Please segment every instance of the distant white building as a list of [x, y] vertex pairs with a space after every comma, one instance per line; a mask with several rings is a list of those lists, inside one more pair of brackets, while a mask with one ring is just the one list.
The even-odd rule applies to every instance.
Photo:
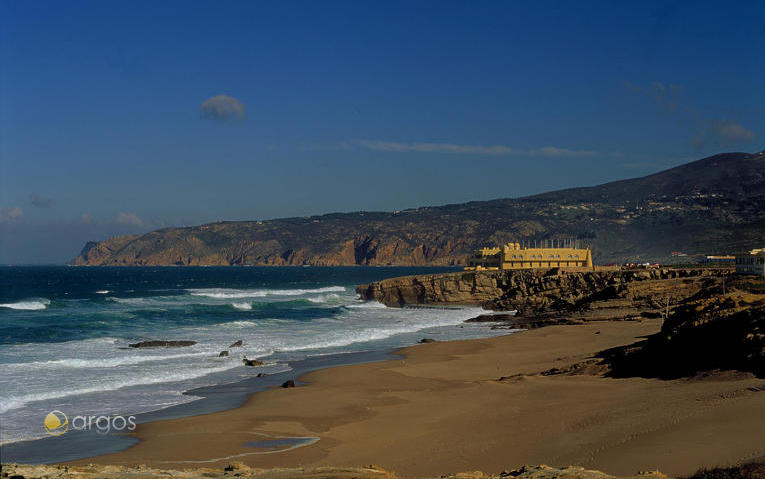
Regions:
[[752, 275], [765, 276], [765, 248], [761, 248], [759, 249], [755, 249], [743, 254], [737, 254], [735, 260], [735, 273]]

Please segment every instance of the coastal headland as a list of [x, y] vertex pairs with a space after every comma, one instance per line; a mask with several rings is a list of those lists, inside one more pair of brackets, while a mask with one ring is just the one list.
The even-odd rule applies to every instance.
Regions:
[[[718, 270], [659, 270], [639, 272], [580, 273], [542, 272], [480, 272], [400, 278], [359, 286], [362, 296], [397, 305], [440, 303], [453, 304], [503, 304], [519, 310], [518, 318], [534, 314], [573, 319], [569, 322], [488, 339], [428, 343], [399, 350], [402, 359], [319, 370], [300, 377], [300, 387], [274, 389], [253, 395], [242, 407], [224, 412], [141, 424], [135, 433], [141, 442], [119, 453], [76, 461], [72, 465], [143, 465], [161, 469], [223, 468], [235, 461], [256, 468], [364, 467], [373, 464], [400, 477], [433, 477], [477, 470], [492, 475], [528, 464], [576, 465], [623, 477], [657, 469], [668, 475], [688, 475], [702, 467], [726, 466], [764, 460], [765, 390], [763, 363], [763, 314], [765, 303], [761, 281], [735, 279]], [[607, 322], [600, 317], [609, 301], [615, 301], [624, 314]], [[281, 447], [265, 446], [262, 440], [269, 437], [283, 439]], [[577, 295], [568, 292], [568, 282], [576, 284]], [[661, 292], [675, 291], [668, 304]], [[669, 312], [667, 320], [652, 313]], [[521, 294], [520, 277], [528, 292]]]

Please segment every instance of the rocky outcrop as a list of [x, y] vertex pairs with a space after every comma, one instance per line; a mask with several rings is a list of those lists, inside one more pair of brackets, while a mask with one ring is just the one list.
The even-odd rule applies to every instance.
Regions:
[[415, 305], [479, 305], [490, 310], [518, 310], [517, 320], [529, 316], [539, 317], [545, 314], [568, 313], [571, 319], [626, 319], [657, 315], [674, 306], [681, 299], [693, 296], [703, 290], [718, 286], [729, 271], [724, 269], [665, 269], [574, 272], [559, 270], [477, 271], [399, 277], [359, 286], [356, 290], [363, 299], [378, 301], [388, 306], [397, 307]]
[[665, 321], [660, 332], [634, 344], [604, 351], [598, 354], [603, 364], [608, 366], [608, 374], [615, 377], [655, 377], [667, 379], [692, 376], [702, 372], [717, 370], [733, 370], [750, 372], [760, 377], [765, 377], [765, 295], [738, 290], [722, 295], [704, 298], [691, 298], [679, 305]]
[[244, 357], [243, 360], [243, 364], [246, 366], [254, 367], [256, 366], [260, 366], [264, 364], [264, 362], [256, 359], [254, 360]]

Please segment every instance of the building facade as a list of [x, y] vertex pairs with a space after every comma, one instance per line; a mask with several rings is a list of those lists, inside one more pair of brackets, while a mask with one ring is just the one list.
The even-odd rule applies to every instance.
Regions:
[[473, 255], [468, 260], [468, 269], [489, 270], [541, 269], [558, 268], [589, 268], [593, 266], [592, 257], [590, 248], [561, 247], [547, 248], [523, 247], [518, 243], [509, 243], [500, 247], [483, 248], [475, 251]]
[[736, 255], [735, 260], [735, 272], [738, 274], [747, 274], [752, 275], [765, 276], [765, 248], [761, 248], [759, 249], [754, 249], [746, 253]]

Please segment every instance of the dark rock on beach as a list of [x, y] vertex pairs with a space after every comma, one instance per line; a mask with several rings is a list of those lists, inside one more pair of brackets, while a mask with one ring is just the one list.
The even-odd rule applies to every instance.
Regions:
[[249, 359], [245, 358], [243, 358], [243, 364], [246, 366], [259, 366], [264, 364], [263, 361], [257, 360], [253, 360]]
[[420, 344], [425, 344], [438, 342], [434, 339], [430, 338], [424, 338], [419, 341]]
[[291, 388], [295, 387], [295, 382], [292, 380], [287, 380], [280, 386], [283, 388]]
[[198, 342], [194, 341], [165, 341], [154, 340], [150, 341], [146, 341], [130, 344], [128, 345], [132, 348], [139, 348], [176, 347], [186, 347], [195, 345]]
[[242, 340], [238, 340], [229, 346], [229, 348], [240, 347], [243, 345], [243, 341]]
[[260, 378], [268, 376], [268, 374], [266, 373], [258, 373], [256, 377]]

